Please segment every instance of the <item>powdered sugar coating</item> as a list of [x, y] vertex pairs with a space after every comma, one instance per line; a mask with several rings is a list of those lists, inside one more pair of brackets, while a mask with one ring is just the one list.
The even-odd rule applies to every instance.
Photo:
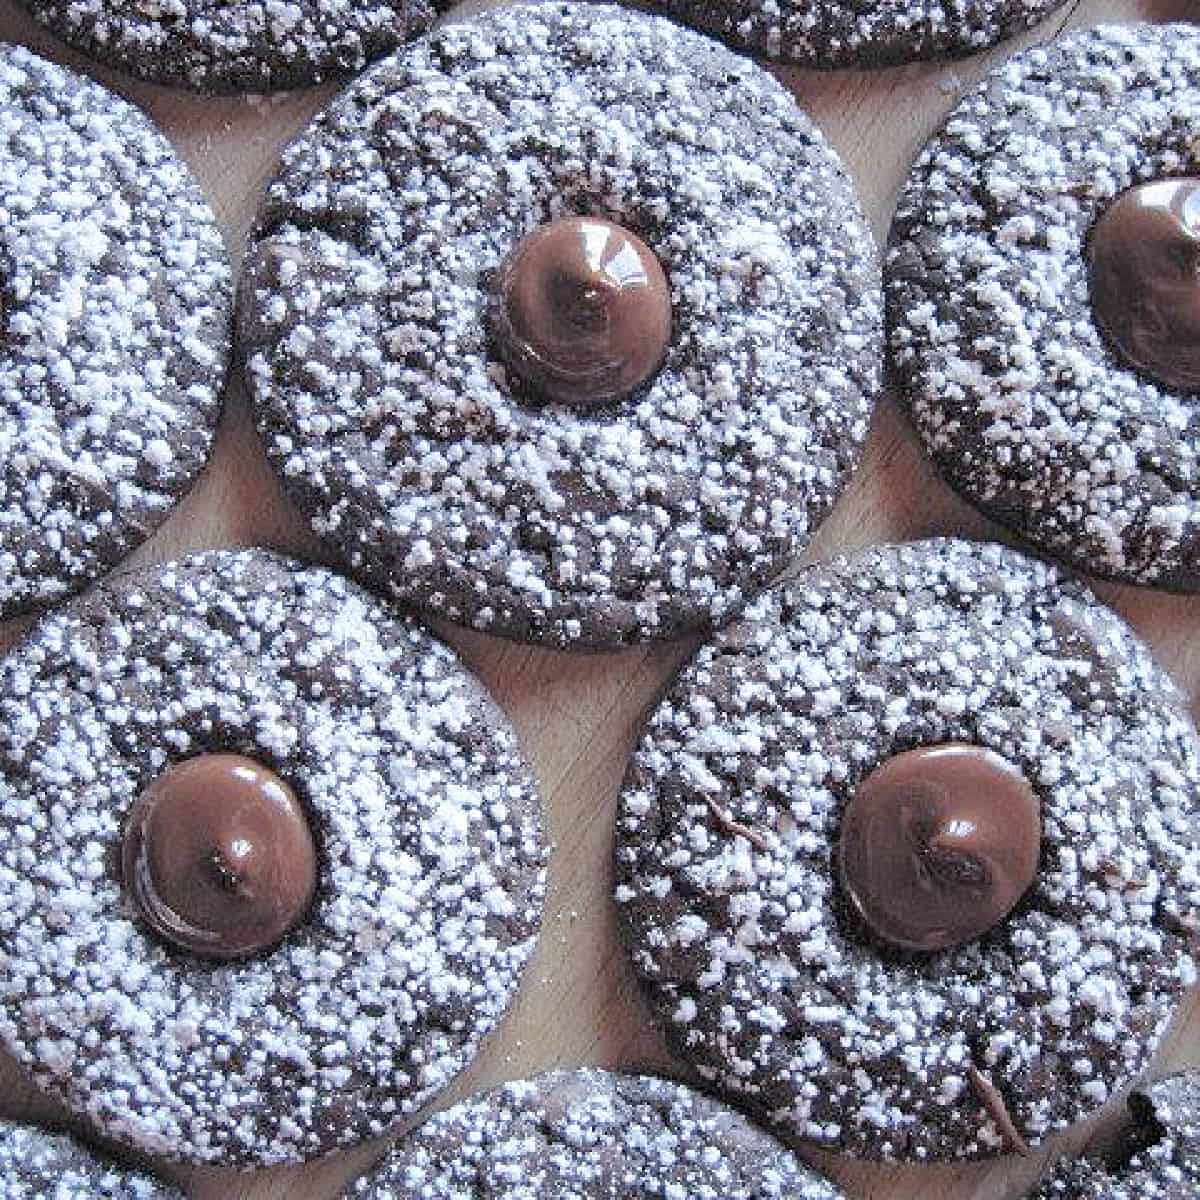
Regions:
[[[649, 719], [623, 786], [617, 829], [617, 899], [636, 968], [676, 1051], [779, 1126], [825, 1145], [870, 1158], [944, 1159], [998, 1154], [1002, 1138], [971, 1085], [972, 1066], [1000, 1090], [1019, 1132], [1032, 1143], [1097, 1107], [1146, 1063], [1179, 995], [1197, 976], [1190, 949], [1200, 902], [1200, 758], [1194, 730], [1178, 691], [1118, 618], [1057, 572], [997, 545], [939, 541], [878, 549], [810, 571], [752, 604], [742, 619], [702, 649]], [[876, 947], [846, 908], [831, 865], [842, 808], [861, 779], [895, 752], [954, 741], [982, 743], [1017, 765], [1034, 785], [1042, 801], [1043, 847], [1037, 882], [1007, 920], [982, 939], [946, 953], [907, 957]], [[737, 833], [726, 816], [763, 844]]]
[[1200, 422], [1194, 398], [1136, 374], [1111, 351], [1091, 315], [1085, 254], [1090, 228], [1111, 201], [1132, 184], [1200, 171], [1200, 145], [1193, 133], [1200, 110], [1200, 31], [1191, 25], [1104, 26], [1073, 34], [1015, 56], [965, 98], [919, 157], [899, 202], [887, 252], [886, 279], [890, 352], [917, 427], [947, 480], [986, 512], [1055, 554], [1102, 575], [1190, 590], [1200, 586]]
[[143, 1173], [96, 1156], [80, 1143], [67, 1136], [8, 1121], [0, 1121], [0, 1193], [8, 1200], [183, 1200], [183, 1193]]
[[206, 92], [262, 92], [310, 85], [351, 74], [426, 29], [451, 0], [183, 0], [21, 0], [32, 16], [71, 45], [103, 62], [149, 81]]
[[[337, 543], [358, 575], [439, 617], [507, 636], [562, 645], [609, 646], [721, 622], [795, 557], [835, 498], [858, 455], [879, 373], [879, 294], [872, 238], [840, 166], [815, 127], [771, 76], [738, 55], [660, 19], [593, 5], [550, 4], [497, 10], [471, 22], [441, 28], [362, 76], [288, 150], [260, 214], [240, 300], [240, 332], [261, 433], [272, 460], [319, 533]], [[596, 413], [534, 403], [509, 382], [489, 342], [485, 313], [494, 270], [524, 233], [565, 212], [597, 213], [630, 227], [657, 253], [671, 281], [674, 333], [664, 366], [643, 394]]]
[[1040, 1183], [1029, 1195], [1032, 1200], [1143, 1200], [1140, 1194], [1135, 1198], [1122, 1191], [1119, 1184], [1101, 1163], [1088, 1159], [1066, 1159], [1058, 1161], [1052, 1174]]
[[1130, 1136], [1142, 1146], [1128, 1161], [1108, 1165], [1094, 1158], [1062, 1161], [1033, 1194], [1039, 1200], [1186, 1200], [1200, 1192], [1200, 1075], [1193, 1073], [1173, 1076], [1137, 1089], [1130, 1097]]
[[[544, 848], [535, 786], [505, 720], [449, 649], [339, 576], [254, 550], [212, 553], [125, 577], [42, 622], [0, 668], [0, 1037], [42, 1084], [112, 1138], [169, 1158], [244, 1166], [300, 1160], [379, 1133], [431, 1095], [464, 1065], [506, 1009], [534, 943], [542, 905]], [[274, 769], [306, 803], [321, 853], [317, 900], [309, 918], [266, 957], [226, 965], [204, 962], [167, 948], [139, 924], [119, 882], [120, 827], [136, 796], [169, 763], [218, 748], [247, 755]]]
[[741, 1114], [683, 1085], [657, 1078], [583, 1069], [512, 1082], [439, 1113], [402, 1141], [346, 1194], [367, 1200], [505, 1200], [562, 1200], [566, 1197], [618, 1197], [633, 1200], [837, 1200], [841, 1193]]
[[654, 0], [677, 19], [692, 24], [731, 43], [767, 57], [809, 67], [878, 66], [972, 54], [1025, 30], [1062, 5], [1063, 0], [967, 0], [955, 4], [940, 0], [892, 0], [864, 3], [860, 0]]
[[49, 603], [83, 586], [150, 534], [203, 466], [214, 434], [228, 352], [232, 281], [222, 240], [207, 202], [165, 139], [137, 109], [101, 86], [15, 46], [0, 46], [0, 456], [0, 617]]

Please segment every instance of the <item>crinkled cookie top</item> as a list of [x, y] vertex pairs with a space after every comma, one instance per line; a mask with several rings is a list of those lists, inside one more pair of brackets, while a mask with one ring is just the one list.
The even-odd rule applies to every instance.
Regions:
[[[1095, 1111], [1146, 1065], [1185, 988], [1197, 978], [1191, 951], [1200, 914], [1200, 744], [1180, 693], [1118, 617], [1058, 571], [997, 545], [935, 541], [880, 548], [815, 568], [765, 595], [698, 653], [650, 716], [626, 777], [617, 823], [616, 894], [634, 964], [673, 1047], [709, 1079], [794, 1134], [861, 1157], [920, 1160], [979, 1157], [1035, 1142]], [[967, 742], [998, 754], [1030, 781], [1041, 803], [1041, 853], [1035, 882], [1008, 916], [979, 938], [937, 953], [904, 954], [879, 945], [847, 904], [834, 863], [843, 809], [863, 779], [900, 752]]]
[[0, 618], [51, 602], [77, 590], [135, 547], [161, 522], [204, 464], [214, 435], [227, 359], [233, 284], [224, 246], [209, 205], [167, 141], [140, 111], [102, 86], [14, 46], [0, 46]]
[[101, 1158], [71, 1137], [9, 1121], [0, 1121], [0, 1192], [6, 1200], [183, 1200], [183, 1194], [175, 1188], [134, 1169], [124, 1167], [107, 1158]]
[[[815, 126], [768, 73], [711, 41], [660, 19], [591, 4], [504, 8], [434, 32], [361, 77], [289, 147], [260, 212], [240, 301], [240, 332], [260, 430], [272, 461], [319, 533], [338, 546], [362, 578], [425, 611], [486, 631], [559, 645], [609, 646], [721, 623], [802, 551], [857, 459], [880, 374], [880, 301], [873, 241], [845, 175]], [[597, 411], [538, 402], [505, 373], [490, 338], [487, 312], [493, 274], [524, 234], [563, 213], [601, 214], [634, 231], [660, 259], [670, 282], [674, 334], [664, 363], [645, 391]]]
[[[0, 1039], [41, 1085], [112, 1138], [154, 1155], [244, 1168], [300, 1161], [379, 1134], [430, 1097], [464, 1066], [509, 1006], [540, 926], [545, 853], [537, 788], [507, 721], [446, 645], [340, 576], [256, 550], [217, 552], [123, 576], [42, 622], [0, 665]], [[122, 830], [136, 799], [168, 766], [210, 751], [243, 755], [276, 772], [303, 804], [318, 849], [318, 889], [308, 916], [268, 953], [224, 964], [201, 960], [162, 942], [140, 919], [121, 877]]]
[[346, 1194], [364, 1200], [387, 1200], [401, 1194], [411, 1200], [560, 1200], [567, 1196], [620, 1197], [624, 1200], [834, 1200], [842, 1194], [771, 1137], [739, 1113], [686, 1086], [656, 1078], [588, 1069], [560, 1072], [509, 1083], [436, 1115], [401, 1142]]
[[1188, 590], [1200, 588], [1200, 409], [1194, 396], [1143, 376], [1114, 352], [1092, 313], [1087, 256], [1090, 231], [1112, 201], [1132, 186], [1165, 177], [1200, 173], [1200, 145], [1193, 135], [1200, 104], [1200, 31], [1195, 25], [1135, 25], [1088, 28], [1016, 55], [966, 95], [921, 153], [899, 198], [886, 258], [889, 349], [904, 401], [943, 476], [971, 502], [1047, 551], [1100, 575]]
[[349, 75], [426, 29], [451, 0], [21, 0], [33, 17], [75, 48], [115, 68], [153, 82], [205, 92], [261, 92], [306, 86]]

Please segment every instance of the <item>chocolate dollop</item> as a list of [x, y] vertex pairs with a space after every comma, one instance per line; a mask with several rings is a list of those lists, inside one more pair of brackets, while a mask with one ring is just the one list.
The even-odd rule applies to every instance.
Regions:
[[123, 845], [123, 874], [125, 887], [143, 921], [166, 942], [202, 957], [221, 960], [254, 955], [274, 945], [303, 919], [312, 902], [317, 880], [317, 855], [308, 819], [291, 789], [273, 772], [251, 759], [236, 754], [210, 753], [186, 760], [167, 769], [140, 794], [126, 821]]
[[654, 375], [666, 354], [671, 332], [670, 289], [662, 268], [652, 251], [635, 234], [601, 217], [561, 218], [538, 228], [521, 240], [500, 268], [496, 282], [493, 327], [497, 347], [508, 368], [544, 400], [586, 408], [620, 400], [634, 393]]
[[903, 949], [925, 951], [945, 949], [974, 939], [993, 927], [1010, 911], [1032, 883], [1037, 870], [1041, 836], [1040, 804], [1028, 780], [1016, 766], [991, 750], [962, 742], [907, 751], [886, 760], [863, 780], [845, 808], [837, 856], [843, 889], [869, 929], [882, 940]]
[[1090, 296], [1095, 321], [1127, 364], [1168, 386], [1187, 391], [1200, 391], [1200, 178], [1174, 178], [1131, 187], [1110, 204], [1093, 226], [1089, 240]]

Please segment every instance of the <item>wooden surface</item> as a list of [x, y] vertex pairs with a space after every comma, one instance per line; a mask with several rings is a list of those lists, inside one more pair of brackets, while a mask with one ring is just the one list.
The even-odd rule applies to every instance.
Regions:
[[[641, 713], [687, 655], [691, 645], [678, 643], [597, 656], [570, 655], [517, 646], [480, 635], [443, 630], [508, 710], [541, 783], [554, 850], [544, 932], [513, 1011], [441, 1103], [499, 1081], [559, 1065], [660, 1066], [679, 1073], [647, 1019], [615, 934], [610, 888], [610, 842], [617, 790]], [[1078, 0], [1027, 36], [967, 61], [873, 72], [779, 72], [843, 156], [879, 239], [886, 231], [896, 190], [919, 146], [964, 88], [1021, 45], [1054, 37], [1063, 27], [1131, 19], [1171, 20], [1195, 11], [1189, 0]], [[333, 93], [328, 87], [271, 99], [204, 99], [133, 82], [85, 64], [32, 25], [11, 0], [0, 0], [0, 35], [91, 72], [149, 111], [191, 165], [215, 208], [236, 262], [261, 189], [273, 170], [279, 149]], [[232, 382], [212, 463], [193, 491], [135, 561], [157, 561], [197, 547], [260, 543], [316, 558], [322, 553], [274, 481], [253, 433], [242, 388]], [[885, 397], [879, 408], [862, 466], [810, 552], [811, 559], [866, 544], [953, 531], [986, 538], [1001, 536], [939, 483], [893, 402]], [[1076, 1129], [1032, 1158], [941, 1168], [880, 1167], [825, 1155], [813, 1156], [853, 1197], [898, 1200], [1005, 1200], [1021, 1196], [1049, 1154], [1078, 1144], [1086, 1131]], [[380, 1152], [379, 1143], [304, 1168], [247, 1174], [168, 1171], [202, 1200], [328, 1199]], [[1200, 710], [1200, 600], [1105, 586], [1099, 589], [1145, 636]], [[66, 1116], [34, 1093], [14, 1064], [0, 1059], [0, 1113], [64, 1122]], [[1200, 1008], [1191, 998], [1154, 1070], [1200, 1062]]]

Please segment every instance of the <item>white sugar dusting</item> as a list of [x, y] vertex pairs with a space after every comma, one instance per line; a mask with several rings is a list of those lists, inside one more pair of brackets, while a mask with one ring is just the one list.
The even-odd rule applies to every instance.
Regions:
[[[1117, 617], [1054, 570], [998, 546], [934, 542], [880, 549], [809, 572], [752, 604], [740, 622], [700, 652], [650, 718], [626, 779], [618, 817], [617, 900], [638, 971], [676, 1050], [712, 1080], [799, 1136], [869, 1158], [943, 1159], [997, 1153], [1003, 1139], [967, 1078], [974, 1073], [995, 1085], [1021, 1135], [1031, 1143], [1082, 1118], [1145, 1066], [1180, 994], [1196, 977], [1190, 948], [1200, 907], [1200, 749], [1181, 695]], [[1033, 781], [1042, 802], [1043, 848], [1036, 887], [991, 936], [928, 958], [890, 957], [871, 947], [845, 912], [832, 861], [841, 808], [860, 780], [894, 752], [953, 740], [983, 744], [1013, 762]], [[948, 678], [962, 703], [944, 704]]]
[[[536, 788], [505, 720], [448, 648], [341, 578], [258, 551], [216, 553], [126, 577], [86, 601], [45, 619], [0, 668], [0, 851], [0, 1037], [43, 1085], [113, 1138], [166, 1158], [247, 1166], [296, 1161], [382, 1132], [455, 1075], [506, 1009], [533, 944], [542, 911], [544, 847]], [[136, 922], [114, 867], [122, 822], [139, 791], [169, 763], [212, 749], [256, 757], [289, 781], [311, 813], [320, 850], [319, 898], [308, 920], [267, 956], [229, 965], [204, 964], [167, 949]]]
[[[487, 631], [559, 644], [612, 645], [720, 622], [794, 558], [832, 504], [857, 457], [880, 376], [880, 297], [872, 237], [836, 157], [790, 95], [753, 63], [667, 21], [601, 6], [552, 4], [502, 10], [436, 31], [365, 74], [288, 149], [263, 207], [242, 295], [241, 325], [259, 426], [270, 456], [314, 524], [368, 581], [441, 616]], [[645, 393], [596, 414], [532, 402], [511, 385], [489, 342], [487, 311], [491, 275], [523, 234], [565, 211], [601, 214], [633, 228], [659, 256], [671, 282], [674, 329], [666, 362]]]
[[143, 540], [163, 518], [205, 462], [218, 417], [232, 302], [231, 273], [219, 231], [207, 203], [166, 140], [140, 111], [103, 87], [18, 47], [4, 46], [0, 56], [0, 412], [0, 616], [45, 604], [77, 589]]
[[[144, 79], [204, 91], [260, 92], [309, 85], [352, 73], [425, 29], [451, 0], [251, 0], [28, 0], [26, 6], [33, 16], [65, 40], [86, 53]], [[246, 100], [260, 106], [274, 98], [251, 95]]]
[[1108, 346], [1091, 314], [1086, 241], [1094, 222], [1115, 197], [1137, 183], [1200, 171], [1200, 144], [1193, 133], [1200, 106], [1200, 32], [1190, 25], [1096, 27], [1020, 53], [964, 98], [923, 151], [900, 198], [887, 256], [889, 343], [914, 420], [942, 471], [968, 498], [1047, 549], [1089, 570], [1141, 582], [1195, 588], [1200, 530], [1200, 433], [1194, 397], [1157, 384], [1128, 368]]
[[483, 1200], [499, 1196], [538, 1200], [590, 1196], [659, 1197], [668, 1200], [837, 1200], [841, 1193], [806, 1167], [801, 1160], [738, 1113], [683, 1085], [647, 1076], [628, 1076], [595, 1070], [577, 1070], [518, 1081], [467, 1100], [435, 1116], [402, 1142], [349, 1193], [360, 1200], [387, 1200], [401, 1194], [409, 1200]]
[[0, 1174], [5, 1200], [183, 1200], [183, 1193], [140, 1172], [96, 1156], [72, 1138], [8, 1121], [0, 1121]]
[[886, 3], [864, 3], [860, 0], [656, 0], [656, 4], [680, 19], [767, 57], [810, 67], [875, 66], [972, 54], [1021, 32], [1063, 4], [1063, 0], [974, 0], [970, 3], [949, 4], [942, 0], [890, 0]]
[[1111, 1141], [1113, 1152], [1109, 1161], [1096, 1157], [1062, 1159], [1033, 1195], [1033, 1200], [1173, 1200], [1195, 1194], [1200, 1184], [1200, 1075], [1192, 1072], [1171, 1076], [1135, 1090], [1129, 1098], [1125, 1124]]

